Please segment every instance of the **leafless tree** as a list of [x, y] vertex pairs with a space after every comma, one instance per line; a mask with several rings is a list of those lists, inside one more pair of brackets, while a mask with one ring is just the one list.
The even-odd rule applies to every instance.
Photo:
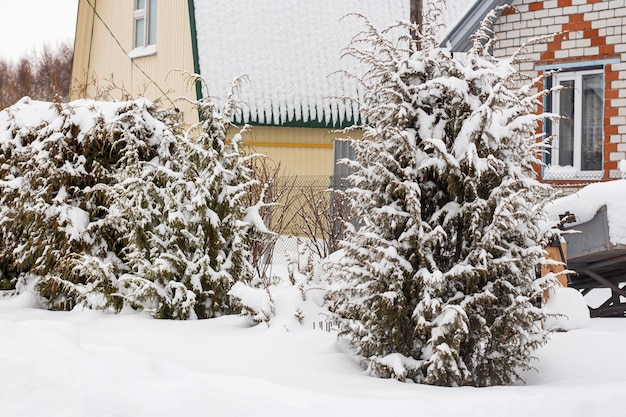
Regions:
[[6, 59], [0, 59], [0, 109], [6, 108], [26, 96], [39, 100], [65, 102], [69, 100], [73, 54], [72, 45], [63, 42], [56, 47], [45, 46], [38, 52], [26, 54], [15, 63]]
[[301, 189], [300, 194], [301, 206], [297, 213], [299, 220], [296, 224], [300, 227], [300, 234], [306, 238], [310, 250], [320, 258], [324, 258], [339, 249], [339, 241], [343, 238], [346, 222], [350, 222], [352, 219], [345, 195], [341, 190], [330, 188], [324, 188], [309, 186]]
[[266, 279], [272, 260], [276, 243], [279, 237], [287, 232], [293, 221], [294, 213], [289, 209], [288, 202], [292, 201], [295, 193], [295, 184], [296, 178], [285, 174], [280, 163], [276, 163], [266, 157], [253, 159], [250, 167], [253, 171], [253, 176], [259, 183], [252, 188], [249, 197], [252, 201], [246, 202], [251, 205], [255, 204], [262, 198], [265, 205], [260, 212], [265, 225], [274, 233], [257, 235], [250, 243], [250, 251], [252, 255], [252, 263], [261, 279]]

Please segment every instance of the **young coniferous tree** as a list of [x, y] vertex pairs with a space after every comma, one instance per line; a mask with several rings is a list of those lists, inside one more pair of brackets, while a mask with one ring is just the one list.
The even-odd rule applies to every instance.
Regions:
[[380, 33], [371, 25], [352, 42], [347, 52], [369, 67], [362, 80], [365, 90], [361, 119], [366, 121], [363, 141], [352, 141], [357, 159], [345, 162], [354, 170], [347, 193], [360, 227], [351, 227], [342, 243], [344, 255], [331, 271], [333, 283], [327, 299], [342, 324], [341, 334], [374, 375], [443, 386], [507, 384], [522, 378], [522, 372], [531, 368], [532, 352], [546, 342], [547, 334], [541, 327], [542, 311], [533, 304], [541, 289], [535, 276], [543, 258], [542, 243], [546, 237], [542, 227], [545, 186], [536, 181], [532, 164], [538, 164], [535, 132], [541, 116], [535, 113], [540, 96], [527, 85], [517, 88], [520, 77], [509, 60], [495, 59], [490, 53], [493, 41], [489, 34], [496, 14], [491, 12], [476, 35], [468, 55], [453, 56], [450, 51], [436, 46], [432, 16], [425, 18], [422, 32], [413, 37], [407, 34], [417, 28], [405, 24]]
[[227, 144], [226, 135], [237, 107], [233, 92], [220, 112], [209, 98], [197, 103], [203, 121], [186, 132], [184, 140], [178, 141], [174, 150], [176, 155], [166, 163], [147, 163], [138, 175], [129, 166], [128, 181], [119, 182], [116, 204], [122, 216], [129, 221], [130, 238], [126, 253], [132, 272], [121, 278], [126, 286], [127, 299], [136, 305], [154, 310], [157, 317], [184, 319], [191, 317], [206, 318], [239, 312], [241, 307], [228, 293], [236, 281], [251, 284], [254, 273], [248, 249], [250, 239], [259, 229], [245, 220], [251, 208], [243, 203], [255, 183], [248, 161], [258, 155], [247, 155], [240, 149], [241, 135], [237, 133]]

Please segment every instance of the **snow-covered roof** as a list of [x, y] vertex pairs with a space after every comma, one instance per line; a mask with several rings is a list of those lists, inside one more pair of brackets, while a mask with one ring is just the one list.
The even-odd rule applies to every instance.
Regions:
[[[342, 69], [357, 74], [361, 72], [358, 63], [348, 58], [341, 59], [342, 51], [356, 34], [365, 28], [362, 22], [353, 17], [342, 18], [352, 12], [366, 15], [376, 27], [383, 28], [399, 20], [409, 20], [410, 0], [230, 0], [224, 1], [194, 0], [194, 8], [200, 72], [208, 83], [209, 95], [223, 98], [231, 82], [238, 76], [246, 75], [251, 83], [243, 86], [240, 98], [246, 105], [242, 121], [264, 124], [325, 125], [337, 126], [351, 124], [358, 116], [358, 106], [344, 102], [340, 97], [360, 98], [358, 83], [336, 73]], [[446, 22], [454, 22], [473, 0], [449, 0], [449, 8], [442, 20]]]
[[626, 180], [618, 180], [614, 181], [591, 184], [568, 196], [557, 199], [546, 206], [546, 210], [551, 221], [559, 221], [559, 215], [568, 211], [575, 215], [576, 221], [573, 226], [591, 221], [601, 207], [606, 206], [610, 242], [617, 245], [626, 245], [626, 210]]

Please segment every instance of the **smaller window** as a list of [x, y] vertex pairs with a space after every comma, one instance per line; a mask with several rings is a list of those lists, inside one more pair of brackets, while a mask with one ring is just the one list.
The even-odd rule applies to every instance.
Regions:
[[156, 52], [156, 42], [157, 10], [157, 0], [135, 0], [135, 8], [133, 17], [134, 21], [134, 50], [130, 53], [131, 57], [135, 57], [152, 54]]

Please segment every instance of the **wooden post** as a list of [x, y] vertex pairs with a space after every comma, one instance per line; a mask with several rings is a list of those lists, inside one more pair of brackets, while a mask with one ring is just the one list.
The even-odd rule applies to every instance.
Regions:
[[410, 18], [411, 22], [416, 23], [419, 27], [422, 24], [423, 8], [422, 0], [411, 0], [410, 3]]
[[[563, 263], [563, 265], [543, 265], [541, 271], [542, 276], [551, 272], [555, 274], [559, 274], [565, 270], [567, 265], [567, 246], [565, 241], [557, 241], [555, 244], [545, 247], [546, 257], [549, 260], [555, 260]], [[561, 274], [556, 277], [562, 287], [567, 287], [568, 285], [566, 275]], [[546, 289], [543, 292], [543, 304], [550, 298], [550, 291]]]
[[[421, 31], [421, 28], [423, 20], [423, 0], [410, 0], [410, 21], [416, 24], [419, 31]], [[417, 38], [418, 34], [417, 32], [413, 33], [414, 40], [418, 41], [416, 43], [418, 50], [420, 47], [420, 43]]]

